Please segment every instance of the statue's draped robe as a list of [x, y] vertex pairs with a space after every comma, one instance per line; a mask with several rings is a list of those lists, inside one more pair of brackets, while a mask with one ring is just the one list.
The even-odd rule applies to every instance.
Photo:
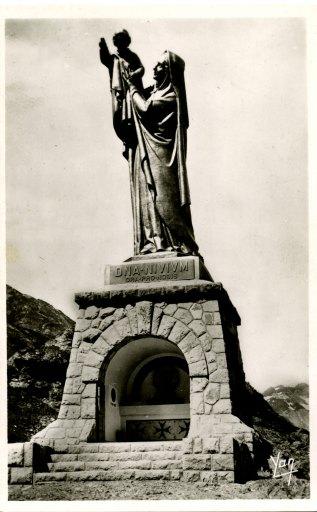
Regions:
[[180, 123], [178, 99], [171, 83], [153, 91], [147, 100], [135, 89], [131, 88], [132, 105], [137, 137], [137, 145], [134, 152], [133, 161], [134, 210], [136, 233], [136, 252], [155, 252], [159, 250], [172, 250], [184, 253], [197, 253], [198, 248], [194, 238], [189, 206], [190, 203], [185, 163], [185, 127]]

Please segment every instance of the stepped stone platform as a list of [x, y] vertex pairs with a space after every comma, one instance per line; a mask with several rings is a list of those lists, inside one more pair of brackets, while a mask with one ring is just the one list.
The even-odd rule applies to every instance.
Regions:
[[204, 442], [200, 440], [186, 439], [182, 441], [164, 441], [140, 443], [136, 442], [108, 443], [85, 443], [64, 448], [47, 450], [43, 453], [41, 462], [31, 478], [29, 473], [24, 473], [24, 482], [22, 474], [18, 478], [17, 468], [13, 467], [9, 468], [9, 483], [30, 483], [37, 484], [49, 482], [72, 481], [133, 480], [181, 480], [190, 482], [203, 481], [214, 483], [219, 479], [229, 482], [234, 482], [234, 469], [232, 456], [233, 448], [231, 436], [223, 436], [220, 445], [218, 439], [210, 439]]

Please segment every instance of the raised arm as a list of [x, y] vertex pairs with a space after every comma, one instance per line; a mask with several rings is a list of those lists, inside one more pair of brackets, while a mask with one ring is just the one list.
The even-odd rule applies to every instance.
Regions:
[[111, 70], [113, 62], [112, 56], [111, 55], [108, 49], [106, 42], [104, 38], [101, 38], [99, 43], [100, 53], [100, 60], [102, 64], [106, 66], [109, 70]]

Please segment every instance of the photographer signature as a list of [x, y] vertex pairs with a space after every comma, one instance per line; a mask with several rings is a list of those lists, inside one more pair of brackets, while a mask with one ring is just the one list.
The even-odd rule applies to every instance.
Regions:
[[294, 459], [292, 458], [288, 458], [288, 459], [280, 457], [280, 453], [279, 451], [276, 458], [272, 456], [270, 458], [272, 459], [274, 466], [274, 471], [272, 477], [275, 478], [279, 478], [284, 476], [289, 475], [288, 481], [288, 485], [290, 485], [291, 478], [292, 474], [298, 471], [297, 469], [294, 469]]

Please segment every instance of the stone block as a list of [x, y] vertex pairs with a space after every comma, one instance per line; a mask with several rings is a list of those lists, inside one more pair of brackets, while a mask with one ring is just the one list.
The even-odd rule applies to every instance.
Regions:
[[219, 339], [214, 339], [212, 343], [212, 348], [214, 352], [218, 354], [219, 353], [224, 353], [225, 351], [225, 345], [223, 340]]
[[93, 351], [105, 357], [106, 353], [107, 354], [111, 347], [110, 346], [105, 339], [101, 336], [94, 342], [92, 349], [93, 347]]
[[234, 463], [233, 454], [225, 454], [221, 453], [223, 454], [213, 454], [211, 457], [211, 469], [215, 471], [219, 471], [234, 470]]
[[182, 467], [182, 461], [178, 460], [164, 459], [160, 459], [162, 460], [156, 460], [152, 461], [152, 469], [165, 469], [169, 470], [176, 469], [181, 469]]
[[65, 472], [60, 472], [52, 473], [48, 472], [46, 473], [34, 473], [34, 475], [33, 480], [34, 484], [40, 483], [51, 482], [56, 482], [65, 481], [67, 473]]
[[201, 471], [200, 474], [200, 480], [206, 484], [211, 485], [217, 485], [219, 481], [217, 472], [211, 471]]
[[213, 313], [204, 313], [203, 316], [203, 320], [206, 325], [212, 325], [214, 324], [214, 320]]
[[122, 340], [125, 339], [132, 337], [132, 332], [130, 327], [130, 323], [127, 317], [125, 317], [120, 320], [116, 321], [115, 326], [115, 327], [119, 334]]
[[83, 333], [83, 339], [85, 342], [92, 343], [98, 339], [101, 333], [101, 330], [93, 327], [92, 327]]
[[67, 419], [76, 419], [80, 417], [80, 406], [74, 405], [70, 405], [68, 406], [67, 407], [67, 411], [66, 415]]
[[219, 305], [217, 300], [213, 300], [211, 301], [207, 301], [202, 304], [203, 310], [206, 312], [218, 312], [219, 310]]
[[207, 333], [205, 333], [199, 337], [200, 342], [203, 349], [205, 353], [206, 353], [211, 350], [212, 346], [212, 340], [209, 334]]
[[60, 402], [64, 405], [80, 405], [81, 397], [79, 394], [68, 394], [64, 393], [62, 398], [62, 402]]
[[82, 399], [81, 412], [81, 417], [84, 418], [91, 418], [91, 419], [95, 418], [96, 412], [96, 402], [95, 398], [84, 398]]
[[89, 462], [104, 461], [105, 461], [109, 460], [110, 454], [108, 453], [101, 453], [97, 452], [95, 453], [82, 453], [78, 454], [78, 460]]
[[206, 326], [202, 320], [200, 320], [196, 319], [189, 323], [188, 326], [196, 335], [198, 337], [205, 333], [206, 331]]
[[207, 364], [216, 363], [216, 357], [217, 357], [216, 353], [212, 350], [206, 352], [205, 356], [206, 358]]
[[82, 396], [84, 398], [89, 398], [87, 397], [94, 398], [96, 395], [96, 384], [94, 383], [87, 383], [89, 384], [85, 384], [84, 391], [83, 389]]
[[189, 369], [190, 377], [203, 377], [208, 375], [208, 372], [205, 360], [202, 360], [195, 363], [191, 363]]
[[213, 410], [212, 408], [213, 413], [226, 414], [230, 414], [232, 410], [231, 407], [231, 403], [230, 399], [219, 399], [213, 406]]
[[234, 478], [234, 471], [218, 471], [217, 473], [219, 482], [223, 482], [224, 481], [230, 483], [234, 483], [235, 479]]
[[223, 339], [222, 325], [207, 325], [207, 331], [212, 338], [214, 339], [218, 338], [219, 339]]
[[140, 469], [147, 470], [151, 469], [151, 461], [147, 460], [127, 460], [125, 461], [118, 461], [118, 468], [121, 469]]
[[197, 345], [197, 346], [190, 350], [186, 355], [186, 359], [188, 363], [194, 363], [205, 360], [205, 358], [204, 354], [200, 345]]
[[157, 335], [162, 337], [167, 339], [176, 321], [175, 319], [171, 317], [164, 314], [161, 319], [161, 320], [157, 333]]
[[179, 470], [172, 469], [170, 472], [170, 480], [180, 480], [181, 476], [181, 471]]
[[101, 308], [99, 315], [100, 318], [103, 319], [111, 315], [115, 312], [115, 308], [111, 307]]
[[75, 330], [75, 332], [83, 332], [87, 330], [90, 326], [91, 324], [91, 320], [85, 319], [78, 319], [76, 323]]
[[111, 326], [106, 329], [101, 335], [104, 340], [112, 347], [117, 343], [121, 341], [121, 338], [118, 332], [112, 324]]
[[88, 307], [87, 308], [85, 311], [85, 315], [84, 315], [86, 319], [95, 319], [99, 314], [100, 309], [93, 305]]
[[233, 452], [233, 439], [232, 435], [225, 435], [220, 437], [220, 452], [223, 453], [227, 453], [232, 454]]
[[190, 311], [194, 319], [198, 319], [198, 320], [202, 319], [202, 316], [203, 312], [201, 304], [197, 303], [195, 303], [191, 306]]
[[105, 318], [101, 320], [100, 324], [99, 325], [98, 329], [103, 332], [104, 331], [110, 326], [114, 323], [114, 319], [113, 315], [110, 316]]
[[33, 461], [34, 455], [33, 457], [34, 449], [34, 443], [30, 442], [25, 442], [24, 445], [24, 467], [33, 467]]
[[[114, 453], [110, 453], [109, 456], [109, 460], [124, 461], [134, 461], [141, 460], [143, 455], [137, 452], [116, 452]], [[98, 454], [101, 455], [103, 454]]]
[[79, 437], [81, 433], [81, 428], [68, 428], [70, 429], [66, 429], [66, 436], [70, 438], [79, 438]]
[[193, 448], [193, 454], [202, 453], [203, 449], [203, 443], [202, 438], [198, 437], [196, 437], [195, 439], [194, 437]]
[[130, 304], [127, 304], [125, 308], [125, 314], [129, 321], [130, 325], [130, 329], [133, 336], [136, 336], [138, 333], [138, 324], [137, 315], [135, 307]]
[[147, 301], [141, 301], [136, 304], [137, 315], [138, 321], [138, 328], [139, 334], [150, 334], [151, 330], [151, 324], [153, 304], [151, 302]]
[[159, 307], [156, 305], [154, 305], [152, 317], [151, 332], [154, 335], [156, 335], [160, 324], [161, 318], [163, 314], [163, 310]]
[[211, 453], [209, 454], [219, 453], [219, 446], [220, 442], [219, 441], [219, 437], [211, 437], [209, 438], [204, 438], [203, 441], [203, 453]]
[[209, 377], [210, 382], [223, 383], [228, 383], [229, 381], [228, 371], [224, 369], [217, 369], [210, 374]]
[[83, 384], [81, 376], [77, 377], [74, 377], [73, 380], [73, 384], [72, 389], [73, 393], [80, 393], [82, 392], [84, 388], [84, 384]]
[[77, 363], [69, 363], [66, 375], [68, 377], [75, 377], [80, 375], [81, 373], [81, 366]]
[[210, 469], [211, 467], [210, 459], [211, 455], [204, 455], [206, 454], [201, 455], [197, 454], [198, 455], [184, 455], [183, 458], [183, 469], [186, 470], [201, 470]]
[[182, 341], [183, 339], [190, 331], [186, 324], [183, 323], [179, 321], [176, 321], [171, 332], [170, 333], [168, 339], [174, 343], [178, 344], [178, 343]]
[[33, 478], [33, 472], [32, 468], [24, 467], [12, 467], [10, 470], [10, 484], [32, 484]]
[[94, 328], [99, 329], [99, 327], [101, 323], [102, 319], [98, 317], [94, 319], [93, 319], [91, 324], [91, 328]]
[[[105, 452], [109, 452], [111, 449], [111, 453], [129, 452], [133, 445], [132, 446], [128, 443], [120, 443], [122, 444], [117, 443], [113, 444], [108, 443], [106, 444], [100, 444], [99, 447], [99, 452], [103, 453]], [[137, 450], [137, 446], [135, 444], [135, 450]]]
[[72, 363], [76, 362], [77, 360], [78, 349], [73, 347], [72, 347], [70, 355], [69, 362]]
[[23, 443], [14, 443], [8, 445], [8, 465], [11, 466], [20, 466], [22, 467], [24, 463], [24, 448]]
[[77, 313], [77, 319], [79, 319], [84, 318], [85, 310], [86, 309], [79, 309]]
[[203, 391], [206, 387], [208, 383], [208, 379], [207, 378], [193, 377], [190, 380], [190, 385], [191, 393], [195, 393]]
[[213, 315], [213, 323], [216, 325], [221, 325], [222, 321], [221, 323], [221, 317], [219, 312], [214, 312]]
[[168, 470], [156, 470], [152, 469], [154, 470], [136, 470], [135, 473], [135, 480], [169, 480], [170, 476], [170, 471]]
[[219, 384], [213, 383], [209, 383], [206, 388], [204, 392], [204, 399], [206, 404], [212, 405], [216, 403], [219, 398], [220, 392], [220, 388]]
[[193, 452], [193, 439], [191, 438], [184, 438], [182, 442], [182, 449], [183, 453], [188, 454], [194, 453]]
[[217, 364], [218, 368], [223, 369], [227, 369], [227, 361], [225, 353], [219, 353], [216, 358], [217, 362]]
[[83, 463], [86, 470], [110, 470], [119, 469], [119, 465], [118, 461], [102, 461], [98, 460], [96, 461], [87, 461]]
[[175, 318], [179, 320], [185, 324], [188, 324], [193, 321], [193, 317], [189, 310], [183, 309], [183, 307], [180, 307], [175, 311], [174, 316]]
[[163, 450], [163, 451], [143, 452], [139, 455], [137, 451], [136, 453], [140, 459], [140, 455], [141, 455], [142, 459], [151, 460], [164, 460], [168, 459], [173, 460], [175, 459], [175, 453], [176, 452]]
[[104, 359], [104, 356], [96, 352], [92, 349], [87, 354], [85, 358], [85, 366], [89, 366], [97, 368], [101, 368], [100, 367]]
[[177, 305], [175, 304], [168, 304], [164, 309], [164, 314], [167, 315], [171, 316], [175, 313], [177, 309]]
[[82, 341], [82, 333], [78, 332], [74, 332], [72, 343], [72, 347], [77, 349]]
[[230, 389], [229, 384], [225, 383], [221, 383], [223, 384], [220, 384], [220, 398], [230, 398]]
[[114, 321], [118, 321], [124, 318], [125, 316], [125, 309], [123, 308], [117, 308], [114, 312], [113, 316], [114, 320]]
[[68, 378], [70, 377], [66, 378], [64, 386], [64, 391], [62, 392], [69, 394], [67, 393], [72, 393], [73, 387], [73, 378]]
[[200, 480], [200, 471], [184, 471], [183, 473], [182, 480], [185, 482], [191, 483], [192, 482], [196, 482]]
[[191, 396], [190, 407], [191, 411], [192, 412], [190, 413], [199, 415], [200, 414], [204, 414], [204, 405], [203, 394], [201, 393], [196, 393]]
[[82, 374], [82, 382], [85, 383], [92, 382], [96, 382], [98, 381], [99, 373], [99, 369], [94, 367], [88, 366], [84, 366]]
[[189, 332], [182, 340], [178, 345], [180, 349], [185, 354], [186, 354], [192, 349], [200, 345], [200, 343], [198, 339], [193, 332]]

